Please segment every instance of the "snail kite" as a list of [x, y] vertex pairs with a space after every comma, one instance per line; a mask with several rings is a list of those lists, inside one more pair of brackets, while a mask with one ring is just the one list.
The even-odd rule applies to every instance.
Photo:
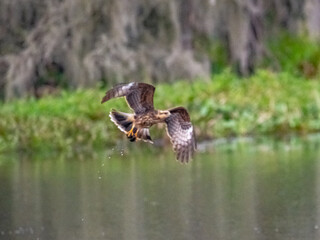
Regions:
[[182, 107], [178, 107], [167, 110], [154, 110], [153, 99], [155, 87], [149, 84], [132, 82], [128, 84], [120, 84], [105, 93], [107, 94], [102, 99], [101, 104], [113, 98], [121, 97], [125, 97], [128, 104], [135, 114], [118, 112], [116, 110], [112, 110], [109, 115], [112, 121], [116, 124], [118, 128], [126, 134], [130, 141], [141, 140], [148, 142], [153, 143], [148, 129], [153, 125], [159, 123], [166, 123], [167, 133], [170, 138], [173, 148], [176, 153], [176, 159], [186, 164], [191, 159], [196, 148], [196, 143], [194, 131], [189, 115], [186, 109]]

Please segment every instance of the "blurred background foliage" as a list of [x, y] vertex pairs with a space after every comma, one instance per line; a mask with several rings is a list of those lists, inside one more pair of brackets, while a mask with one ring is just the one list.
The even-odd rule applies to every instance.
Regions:
[[195, 0], [157, 0], [153, 1], [101, 0], [84, 1], [76, 0], [2, 0], [0, 4], [0, 97], [7, 100], [28, 96], [41, 96], [64, 89], [73, 89], [81, 87], [95, 87], [102, 84], [134, 81], [157, 82], [171, 82], [181, 79], [210, 78], [212, 74], [218, 73], [230, 66], [233, 71], [242, 76], [249, 76], [259, 68], [265, 68], [271, 71], [285, 71], [308, 78], [317, 78], [319, 65], [320, 11], [320, 0], [206, 0], [199, 2]]
[[[196, 80], [191, 84], [185, 81], [178, 81], [173, 84], [158, 83], [155, 95], [155, 105], [159, 110], [181, 105], [188, 109], [195, 127], [197, 136], [200, 141], [223, 137], [272, 135], [280, 137], [291, 133], [304, 134], [320, 131], [320, 84], [316, 81], [312, 81], [287, 73], [274, 73], [267, 70], [258, 70], [252, 77], [241, 78], [227, 69], [207, 81], [200, 81]], [[49, 96], [39, 99], [33, 98], [17, 100], [10, 103], [2, 103], [0, 107], [0, 151], [21, 150], [60, 150], [73, 152], [82, 151], [89, 151], [119, 142], [127, 143], [124, 135], [108, 119], [108, 111], [113, 108], [120, 111], [129, 112], [125, 100], [112, 100], [100, 106], [101, 97], [105, 90], [93, 89], [73, 91], [62, 91], [56, 96]], [[163, 124], [152, 128], [151, 132], [154, 139], [160, 139], [166, 135]]]
[[[125, 101], [113, 101], [104, 105], [98, 104], [106, 89], [119, 82], [141, 81], [156, 84], [155, 104], [158, 109], [180, 105], [187, 107], [195, 124], [198, 138], [203, 140], [221, 137], [246, 136], [268, 134], [282, 135], [290, 133], [306, 134], [320, 130], [320, 86], [319, 79], [320, 57], [320, 0], [205, 0], [200, 2], [195, 0], [157, 0], [153, 1], [101, 0], [84, 1], [76, 0], [2, 0], [0, 4], [0, 135], [0, 151], [38, 149], [64, 149], [81, 150], [102, 147], [106, 144], [114, 144], [122, 134], [107, 119], [107, 111], [112, 108], [127, 111]], [[161, 139], [163, 129], [155, 127], [152, 134]]]

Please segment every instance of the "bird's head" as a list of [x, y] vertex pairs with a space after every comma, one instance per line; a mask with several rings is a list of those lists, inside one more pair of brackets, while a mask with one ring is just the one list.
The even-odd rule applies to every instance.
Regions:
[[159, 110], [158, 113], [159, 118], [161, 119], [165, 119], [170, 116], [171, 112], [170, 114], [170, 111], [164, 110], [165, 111]]

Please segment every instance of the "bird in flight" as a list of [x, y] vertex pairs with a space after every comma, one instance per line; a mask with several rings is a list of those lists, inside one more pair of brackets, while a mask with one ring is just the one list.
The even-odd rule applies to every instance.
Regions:
[[111, 119], [120, 130], [126, 134], [130, 141], [143, 140], [143, 141], [153, 143], [153, 142], [150, 136], [149, 129], [152, 125], [160, 123], [166, 123], [167, 133], [173, 145], [173, 148], [176, 153], [176, 159], [183, 163], [187, 163], [192, 157], [196, 148], [196, 141], [193, 127], [187, 110], [183, 107], [178, 107], [167, 110], [156, 110], [154, 107], [153, 100], [155, 87], [149, 84], [133, 82], [128, 84], [121, 84], [114, 86], [111, 90], [107, 91], [101, 102], [101, 104], [113, 98], [121, 97], [125, 97], [127, 103], [134, 113], [125, 113], [112, 110], [109, 115]]

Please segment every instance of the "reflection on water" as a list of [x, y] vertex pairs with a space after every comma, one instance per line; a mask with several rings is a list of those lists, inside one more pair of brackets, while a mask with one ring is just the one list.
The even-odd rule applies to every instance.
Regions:
[[182, 165], [173, 160], [173, 154], [159, 155], [161, 151], [127, 154], [120, 151], [102, 153], [98, 157], [79, 160], [60, 157], [16, 157], [3, 156], [0, 160], [0, 239], [128, 239], [132, 240], [139, 239], [219, 239], [223, 240], [234, 239], [268, 239], [272, 240], [301, 239], [320, 239], [320, 171], [319, 152], [320, 138], [294, 143], [255, 144], [248, 142], [227, 144], [216, 146], [214, 150], [207, 153], [198, 154], [197, 159], [188, 165]]

